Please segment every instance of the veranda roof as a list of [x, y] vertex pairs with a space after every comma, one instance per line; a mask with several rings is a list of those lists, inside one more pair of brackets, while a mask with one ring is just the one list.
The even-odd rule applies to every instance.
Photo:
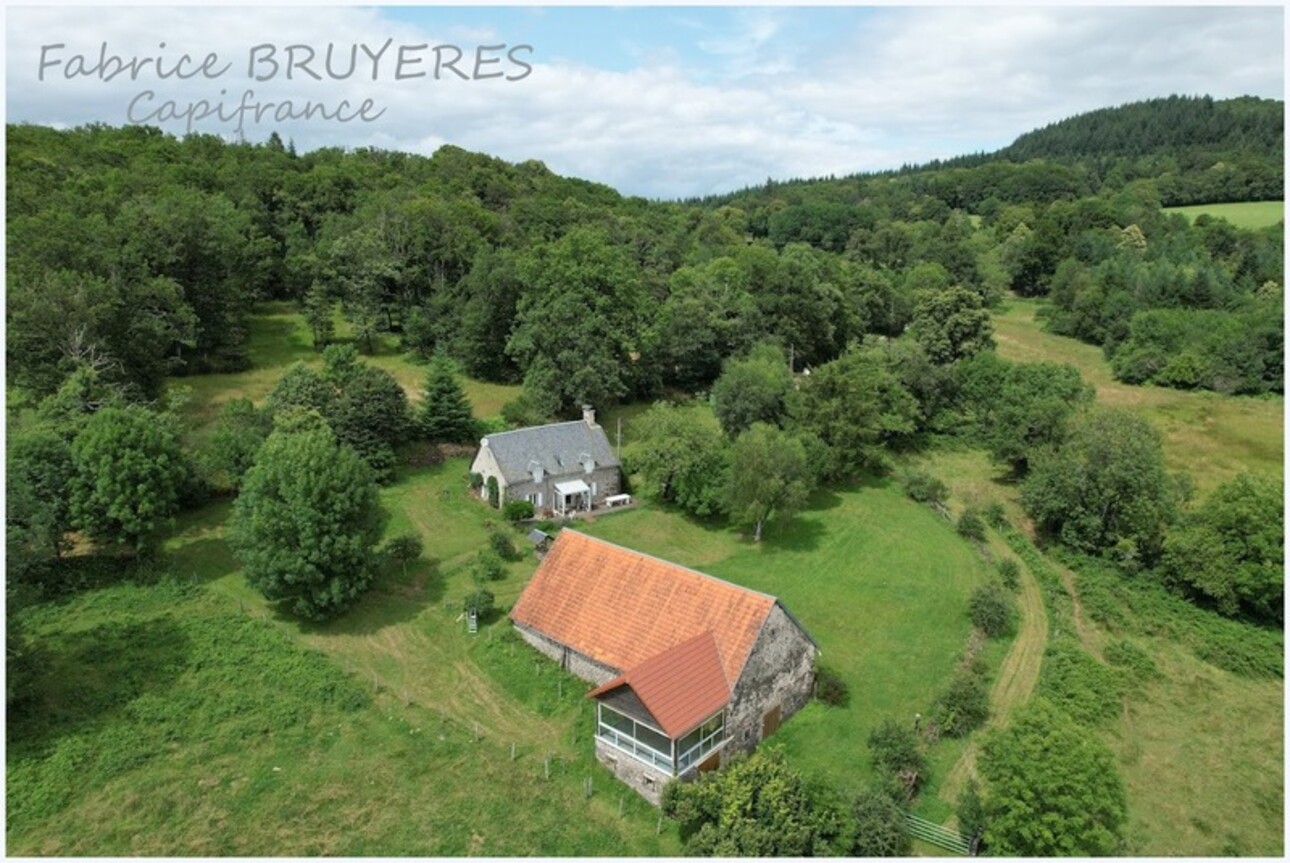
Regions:
[[567, 495], [586, 493], [590, 492], [590, 488], [582, 479], [576, 479], [563, 482], [556, 482], [555, 487], [558, 494]]

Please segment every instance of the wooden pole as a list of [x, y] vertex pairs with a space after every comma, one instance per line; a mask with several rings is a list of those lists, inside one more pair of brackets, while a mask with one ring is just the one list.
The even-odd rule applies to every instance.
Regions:
[[516, 759], [516, 743], [512, 741], [511, 750], [511, 760], [513, 763]]

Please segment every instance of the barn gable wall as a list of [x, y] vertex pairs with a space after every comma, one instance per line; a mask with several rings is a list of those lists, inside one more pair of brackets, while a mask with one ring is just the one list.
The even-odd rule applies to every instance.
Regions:
[[727, 728], [731, 739], [726, 752], [731, 753], [736, 750], [751, 751], [761, 739], [765, 717], [778, 706], [781, 722], [802, 708], [812, 697], [814, 685], [814, 658], [818, 650], [796, 622], [776, 603], [772, 608], [754, 644], [742, 673], [735, 685], [727, 715]]

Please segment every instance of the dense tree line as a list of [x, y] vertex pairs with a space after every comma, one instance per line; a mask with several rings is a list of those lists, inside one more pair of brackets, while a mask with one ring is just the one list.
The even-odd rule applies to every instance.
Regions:
[[[448, 354], [477, 378], [525, 382], [532, 410], [548, 416], [583, 403], [648, 397], [669, 386], [694, 391], [712, 385], [727, 359], [770, 337], [792, 353], [794, 371], [828, 362], [867, 335], [895, 336], [912, 326], [936, 363], [989, 346], [958, 335], [1006, 290], [1054, 297], [1053, 330], [1105, 345], [1124, 379], [1248, 392], [1280, 388], [1280, 231], [1249, 232], [1212, 219], [1192, 227], [1159, 211], [1169, 200], [1155, 175], [1107, 179], [1137, 153], [1102, 153], [1110, 166], [1088, 164], [1080, 145], [1049, 140], [1082, 140], [1089, 125], [1137, 129], [1144, 111], [1173, 130], [1143, 153], [1236, 111], [1246, 118], [1232, 135], [1208, 143], [1271, 152], [1264, 126], [1279, 103], [1236, 106], [1204, 100], [1163, 100], [1039, 133], [1043, 148], [1024, 137], [1015, 153], [969, 164], [814, 183], [774, 183], [700, 206], [625, 198], [605, 186], [554, 176], [536, 161], [514, 165], [447, 146], [429, 158], [381, 151], [324, 149], [301, 155], [275, 137], [262, 144], [230, 144], [203, 134], [176, 139], [149, 128], [90, 126], [68, 131], [9, 126], [9, 381], [43, 397], [74, 369], [89, 363], [137, 399], [156, 398], [166, 376], [245, 368], [249, 310], [257, 299], [295, 300], [306, 313], [319, 349], [332, 339], [333, 312], [343, 311], [364, 351], [380, 333], [395, 333], [411, 352]], [[1256, 332], [1243, 346], [1232, 333]], [[1014, 161], [1034, 149], [1043, 159]]]

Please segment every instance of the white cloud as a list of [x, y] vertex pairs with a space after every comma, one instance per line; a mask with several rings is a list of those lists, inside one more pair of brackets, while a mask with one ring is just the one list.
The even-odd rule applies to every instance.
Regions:
[[[313, 9], [189, 8], [8, 9], [8, 119], [70, 125], [97, 120], [120, 124], [128, 101], [145, 86], [181, 101], [238, 97], [249, 86], [260, 100], [376, 101], [387, 110], [377, 123], [286, 123], [280, 131], [303, 149], [326, 145], [373, 146], [427, 153], [446, 142], [513, 160], [542, 159], [554, 170], [608, 183], [626, 192], [664, 197], [711, 193], [776, 178], [850, 173], [1003, 145], [1021, 132], [1083, 110], [1172, 93], [1282, 96], [1284, 44], [1281, 8], [887, 9], [865, 17], [853, 31], [833, 34], [832, 49], [806, 54], [785, 43], [784, 10], [743, 9], [732, 32], [722, 35], [684, 26], [678, 29], [718, 66], [683, 66], [683, 52], [641, 43], [637, 68], [623, 73], [543, 60], [543, 46], [535, 45], [533, 74], [521, 81], [393, 80], [393, 53], [399, 44], [458, 44], [465, 50], [509, 40], [503, 25], [495, 32], [459, 27], [432, 34], [368, 8], [329, 7]], [[165, 58], [214, 51], [236, 63], [219, 81], [35, 80], [41, 45], [61, 41], [71, 50], [96, 51], [102, 41], [119, 54], [158, 53], [157, 43], [166, 41]], [[393, 39], [378, 80], [247, 82], [246, 49], [258, 43], [325, 45], [380, 44]], [[253, 141], [268, 137], [269, 123], [246, 130]], [[227, 132], [205, 124], [200, 131]]]

